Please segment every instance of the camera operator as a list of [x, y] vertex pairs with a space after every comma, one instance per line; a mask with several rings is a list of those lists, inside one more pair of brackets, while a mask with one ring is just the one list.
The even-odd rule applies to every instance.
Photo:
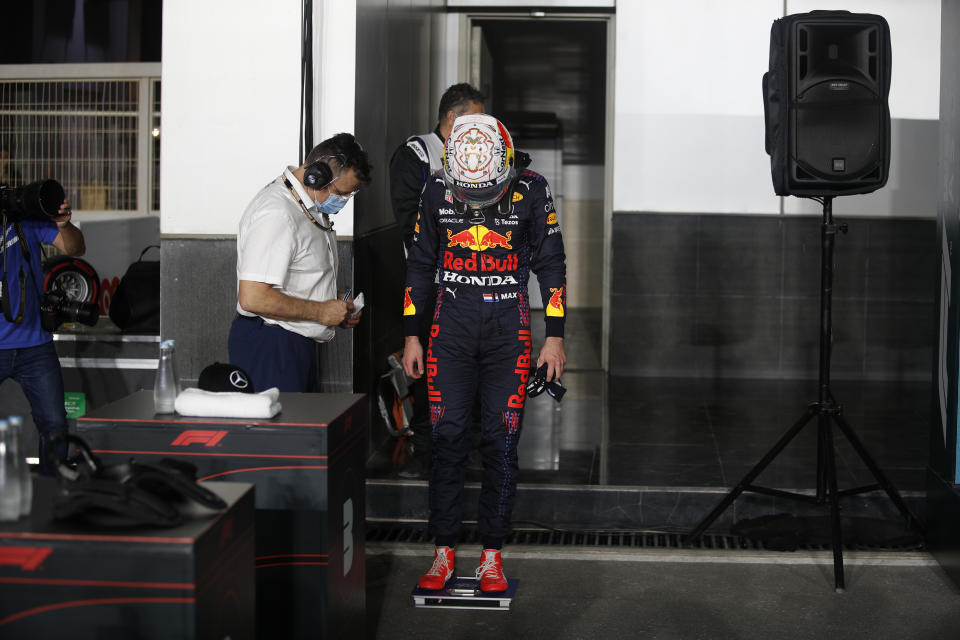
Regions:
[[0, 183], [7, 184], [20, 184], [22, 180], [19, 173], [13, 165], [10, 151], [5, 147], [0, 146]]
[[[55, 204], [49, 207], [47, 215], [19, 216], [4, 206], [2, 212], [0, 267], [2, 286], [0, 322], [0, 384], [10, 377], [20, 385], [31, 406], [32, 417], [39, 434], [40, 474], [51, 475], [54, 470], [47, 457], [47, 449], [52, 438], [68, 430], [64, 401], [64, 391], [59, 360], [52, 341], [52, 333], [41, 327], [41, 306], [44, 277], [41, 260], [41, 243], [49, 243], [69, 256], [80, 256], [86, 251], [82, 233], [71, 221], [72, 212], [69, 201], [64, 198], [57, 211], [53, 211]], [[66, 457], [65, 445], [57, 450], [58, 458]]]

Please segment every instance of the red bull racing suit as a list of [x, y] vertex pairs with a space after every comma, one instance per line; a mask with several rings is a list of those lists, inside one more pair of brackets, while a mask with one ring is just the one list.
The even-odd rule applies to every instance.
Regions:
[[433, 441], [430, 477], [430, 530], [438, 546], [453, 546], [459, 537], [462, 517], [461, 497], [470, 442], [471, 407], [478, 391], [481, 399], [481, 451], [483, 473], [477, 525], [485, 546], [498, 546], [510, 533], [518, 470], [517, 444], [531, 365], [532, 345], [527, 283], [531, 268], [538, 277], [545, 306], [546, 336], [563, 337], [565, 293], [565, 258], [559, 224], [548, 184], [541, 174], [524, 170], [512, 191], [508, 191], [509, 214], [496, 204], [481, 211], [458, 211], [441, 175], [435, 173], [425, 184], [409, 256], [404, 302], [404, 334], [417, 336], [419, 313], [434, 313], [424, 357]]

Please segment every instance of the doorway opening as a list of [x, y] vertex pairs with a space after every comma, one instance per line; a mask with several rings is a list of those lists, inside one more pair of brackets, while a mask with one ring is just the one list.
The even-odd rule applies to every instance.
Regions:
[[[608, 68], [608, 46], [612, 39], [609, 16], [582, 15], [530, 17], [514, 15], [470, 15], [470, 81], [487, 96], [487, 111], [500, 119], [512, 134], [516, 147], [532, 155], [531, 169], [545, 176], [553, 192], [567, 257], [567, 346], [570, 365], [578, 369], [603, 369], [604, 270], [606, 261], [605, 223], [605, 176], [608, 140], [608, 106], [611, 101]], [[532, 275], [530, 282], [531, 307], [542, 308], [537, 283]]]

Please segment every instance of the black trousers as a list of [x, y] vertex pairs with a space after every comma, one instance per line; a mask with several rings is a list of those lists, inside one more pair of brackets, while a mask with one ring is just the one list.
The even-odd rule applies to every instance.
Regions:
[[250, 377], [256, 393], [274, 387], [283, 392], [315, 392], [318, 372], [316, 341], [276, 325], [266, 324], [259, 317], [252, 318], [238, 314], [232, 322], [228, 340], [228, 352], [231, 363], [244, 369]]
[[463, 514], [462, 495], [470, 438], [471, 415], [475, 396], [480, 396], [480, 449], [483, 471], [478, 517], [479, 532], [487, 547], [511, 534], [518, 469], [517, 447], [530, 367], [531, 339], [528, 303], [524, 294], [515, 293], [505, 300], [498, 295], [495, 302], [485, 301], [482, 291], [460, 286], [456, 292], [444, 287], [438, 297], [425, 357], [425, 364], [432, 431], [432, 463], [430, 473], [430, 529], [437, 545], [453, 546], [459, 538]]

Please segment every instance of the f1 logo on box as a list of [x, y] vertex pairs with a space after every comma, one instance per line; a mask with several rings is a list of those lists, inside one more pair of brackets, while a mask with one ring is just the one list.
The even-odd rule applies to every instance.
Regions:
[[48, 547], [1, 546], [0, 547], [0, 566], [8, 565], [17, 566], [24, 571], [35, 571], [39, 566], [52, 552], [52, 548]]
[[223, 438], [227, 434], [226, 430], [187, 430], [182, 432], [172, 441], [171, 446], [187, 446], [193, 444], [203, 444], [208, 447], [212, 447], [218, 445]]

